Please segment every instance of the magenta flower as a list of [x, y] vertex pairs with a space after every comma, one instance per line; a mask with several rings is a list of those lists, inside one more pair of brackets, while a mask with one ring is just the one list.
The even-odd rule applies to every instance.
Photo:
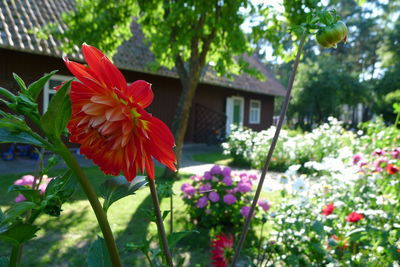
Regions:
[[216, 192], [213, 192], [209, 193], [208, 197], [211, 202], [218, 202], [220, 198], [218, 193]]
[[20, 194], [15, 198], [15, 202], [21, 202], [26, 200], [26, 198], [21, 194]]
[[250, 208], [249, 206], [243, 206], [241, 209], [240, 213], [241, 211], [241, 213], [244, 217], [248, 217], [249, 216]]
[[233, 181], [231, 177], [229, 176], [225, 176], [222, 181], [225, 185], [230, 186], [233, 184]]
[[391, 153], [392, 157], [395, 159], [400, 159], [400, 147], [397, 147], [396, 149], [395, 147]]
[[186, 183], [181, 186], [181, 189], [186, 196], [192, 196], [196, 193], [196, 189], [191, 185], [187, 183]]
[[224, 177], [229, 176], [231, 176], [231, 171], [232, 171], [230, 167], [224, 167], [221, 173]]
[[210, 183], [207, 183], [199, 187], [199, 193], [204, 193], [209, 191], [213, 188], [212, 187]]
[[212, 173], [211, 175], [210, 171], [206, 171], [203, 176], [205, 180], [211, 180], [212, 178]]
[[231, 205], [235, 203], [237, 199], [236, 198], [233, 194], [228, 194], [224, 196], [223, 200], [226, 204]]
[[259, 200], [258, 203], [259, 206], [266, 212], [270, 209], [271, 205], [267, 200], [263, 199], [264, 200]]
[[194, 182], [198, 182], [202, 180], [203, 177], [202, 176], [194, 175], [195, 176], [191, 176], [191, 178]]
[[34, 176], [30, 175], [24, 175], [24, 176], [14, 182], [15, 185], [32, 186], [34, 181]]
[[206, 196], [204, 196], [200, 198], [199, 199], [196, 204], [196, 207], [199, 208], [203, 208], [207, 206], [208, 204], [208, 200]]
[[251, 174], [247, 177], [249, 177], [249, 179], [254, 180], [258, 180], [258, 176], [255, 174]]
[[246, 193], [251, 191], [252, 190], [252, 186], [251, 183], [247, 182], [244, 182], [242, 181], [238, 183], [237, 187], [237, 191], [241, 192], [242, 193]]
[[374, 162], [373, 165], [376, 171], [379, 172], [383, 171], [383, 168], [387, 165], [388, 161], [389, 160], [385, 157], [381, 157], [377, 158]]
[[374, 156], [378, 156], [376, 155], [381, 156], [385, 154], [385, 151], [382, 149], [375, 149], [373, 153], [371, 154]]

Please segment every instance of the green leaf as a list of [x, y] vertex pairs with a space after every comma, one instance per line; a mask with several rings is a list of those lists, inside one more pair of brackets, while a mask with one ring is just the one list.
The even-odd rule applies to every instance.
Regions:
[[26, 242], [30, 240], [36, 236], [35, 234], [40, 228], [36, 226], [29, 224], [16, 224], [9, 228], [5, 231], [1, 233], [0, 234], [0, 239], [4, 240], [5, 241], [14, 245], [19, 245]]
[[347, 237], [350, 237], [350, 240], [353, 241], [357, 241], [366, 233], [366, 229], [364, 228], [359, 228], [355, 229], [351, 231], [346, 234]]
[[9, 187], [8, 191], [11, 192], [18, 192], [22, 194], [28, 201], [40, 204], [41, 200], [42, 196], [41, 198], [40, 190], [37, 190], [20, 185], [13, 185]]
[[323, 224], [319, 221], [315, 221], [312, 226], [312, 229], [320, 236], [324, 236], [325, 234], [324, 228]]
[[124, 176], [119, 176], [106, 180], [100, 187], [100, 194], [104, 199], [103, 208], [106, 212], [113, 203], [127, 196], [132, 195], [139, 189], [143, 187], [148, 183], [145, 179], [145, 176], [139, 176], [135, 178], [131, 183], [127, 181]]
[[8, 267], [9, 265], [9, 259], [6, 257], [0, 257], [0, 267]]
[[162, 217], [163, 221], [164, 221], [166, 217], [167, 217], [170, 212], [170, 210], [164, 210], [162, 213]]
[[310, 244], [312, 245], [311, 246], [312, 250], [316, 252], [317, 254], [324, 255], [326, 254], [326, 252], [324, 248], [320, 243], [314, 242]]
[[196, 230], [191, 230], [187, 231], [175, 232], [168, 236], [168, 243], [170, 247], [170, 248], [174, 248], [179, 241], [190, 234], [195, 233], [195, 234], [199, 234], [200, 232]]
[[20, 77], [15, 73], [13, 73], [13, 76], [14, 78], [21, 90], [25, 92], [26, 90], [27, 92], [27, 88], [24, 82], [21, 77]]
[[87, 266], [90, 267], [105, 267], [112, 266], [111, 261], [109, 257], [108, 250], [106, 246], [106, 244], [103, 238], [99, 237], [98, 238], [94, 243], [93, 242], [89, 250], [87, 261]]
[[58, 73], [58, 70], [56, 70], [44, 76], [38, 80], [29, 85], [28, 90], [29, 94], [33, 97], [32, 98], [36, 100], [44, 86], [57, 71]]
[[39, 140], [33, 135], [29, 133], [25, 132], [13, 133], [8, 129], [4, 128], [0, 128], [0, 143], [18, 143], [29, 144], [37, 146], [46, 148], [51, 150], [52, 148], [50, 147], [46, 144]]
[[10, 222], [14, 221], [14, 220], [28, 211], [33, 209], [37, 209], [38, 207], [38, 205], [32, 202], [27, 201], [23, 201], [15, 204], [6, 212], [5, 218], [1, 221], [0, 225], [3, 225]]
[[72, 172], [69, 168], [62, 176], [52, 179], [46, 188], [45, 197], [46, 198], [52, 195], [58, 195], [61, 199], [64, 202], [68, 200], [72, 195], [75, 191], [76, 187], [76, 181], [72, 176]]
[[64, 84], [60, 88], [52, 99], [50, 103], [47, 111], [42, 117], [40, 122], [44, 131], [49, 135], [55, 137], [59, 137], [64, 130], [71, 116], [71, 102], [69, 96], [70, 86], [72, 81], [69, 81]]

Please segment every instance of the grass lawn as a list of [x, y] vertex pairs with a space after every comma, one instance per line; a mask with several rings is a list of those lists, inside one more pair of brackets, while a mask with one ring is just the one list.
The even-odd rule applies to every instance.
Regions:
[[211, 153], [207, 153], [197, 154], [192, 156], [192, 159], [201, 162], [210, 163], [214, 163], [214, 164], [227, 166], [232, 164], [231, 163], [233, 162], [233, 158], [229, 155], [223, 155], [222, 152], [209, 152]]
[[[42, 215], [36, 220], [36, 224], [42, 229], [37, 233], [37, 237], [26, 244], [23, 250], [22, 266], [85, 266], [86, 255], [91, 243], [100, 232], [93, 212], [82, 191], [78, 189], [70, 201], [63, 205], [63, 211], [59, 218], [46, 215]], [[151, 223], [142, 213], [143, 209], [153, 208], [148, 188], [147, 186], [132, 196], [126, 197], [112, 205], [107, 214], [119, 248], [124, 266], [147, 266], [144, 256], [139, 252], [133, 252], [125, 250], [125, 244], [129, 242], [141, 243], [145, 239], [157, 236], [157, 229], [155, 223]], [[186, 257], [185, 266], [209, 266], [209, 240], [203, 236], [193, 234], [182, 241], [181, 250], [186, 252], [180, 254]], [[174, 184], [174, 231], [181, 231], [189, 229], [191, 225], [182, 200], [180, 196], [180, 188], [182, 184], [189, 181], [189, 174], [181, 174]], [[17, 179], [23, 175], [0, 175], [0, 207], [4, 212], [13, 202], [16, 195], [7, 192], [8, 187]], [[105, 175], [96, 167], [84, 168], [96, 190], [100, 184], [109, 177]], [[0, 240], [0, 256], [10, 257], [10, 250], [9, 245]], [[169, 210], [169, 199], [162, 199], [161, 203], [161, 210]], [[48, 174], [51, 177], [63, 172], [61, 169]], [[169, 216], [165, 221], [166, 230], [169, 234]], [[156, 173], [160, 174], [163, 169], [156, 169]], [[271, 201], [277, 197], [269, 195]]]

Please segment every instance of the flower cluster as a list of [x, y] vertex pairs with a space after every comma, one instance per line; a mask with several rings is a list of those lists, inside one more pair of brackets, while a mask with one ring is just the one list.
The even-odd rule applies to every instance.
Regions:
[[[238, 173], [233, 172], [230, 167], [222, 167], [215, 165], [210, 170], [205, 172], [202, 176], [192, 176], [192, 183], [186, 183], [181, 186], [182, 195], [184, 202], [188, 205], [188, 210], [192, 220], [196, 223], [202, 226], [214, 228], [237, 227], [241, 226], [245, 217], [249, 216], [251, 201], [251, 194], [253, 187], [253, 183], [259, 178], [256, 174], [244, 172]], [[266, 212], [270, 209], [271, 205], [267, 200], [263, 199], [258, 202], [258, 207], [256, 212]]]
[[[44, 194], [46, 190], [48, 184], [51, 180], [53, 178], [49, 178], [47, 175], [43, 175], [41, 179], [37, 179], [35, 182], [35, 177], [31, 175], [24, 175], [19, 179], [14, 182], [14, 185], [18, 185], [23, 186], [30, 188], [32, 188], [37, 185], [40, 185], [36, 188], [41, 192], [39, 193]], [[24, 201], [27, 199], [21, 194], [20, 194], [16, 197], [15, 202], [19, 202]]]

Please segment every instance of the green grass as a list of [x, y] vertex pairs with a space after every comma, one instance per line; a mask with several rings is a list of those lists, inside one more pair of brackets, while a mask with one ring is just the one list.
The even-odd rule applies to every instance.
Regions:
[[[24, 245], [22, 266], [85, 266], [85, 260], [90, 245], [100, 233], [94, 214], [83, 192], [79, 188], [70, 201], [63, 205], [63, 211], [60, 217], [53, 217], [46, 215], [42, 215], [34, 222], [41, 228], [35, 238]], [[124, 266], [148, 266], [141, 252], [125, 250], [125, 244], [129, 242], [143, 243], [141, 242], [154, 236], [153, 248], [157, 246], [157, 229], [155, 223], [150, 222], [143, 214], [143, 209], [152, 209], [152, 203], [148, 187], [139, 190], [136, 195], [129, 196], [114, 203], [109, 210], [108, 216], [121, 256]], [[192, 266], [199, 264], [198, 266], [209, 266], [209, 241], [206, 234], [197, 235], [193, 234], [182, 241], [177, 253], [185, 257], [185, 266]], [[193, 228], [180, 195], [180, 188], [184, 182], [191, 182], [188, 174], [180, 174], [179, 178], [174, 182], [173, 189], [175, 193], [174, 200], [174, 232], [186, 230]], [[22, 175], [9, 174], [11, 175], [0, 175], [0, 207], [4, 212], [13, 202], [16, 194], [7, 192], [8, 187]], [[90, 167], [85, 170], [94, 187], [98, 189], [100, 184], [110, 177], [105, 175], [96, 167]], [[9, 257], [10, 253], [9, 245], [0, 240], [0, 256]], [[280, 197], [263, 191], [262, 196], [276, 203]], [[161, 199], [161, 210], [169, 210], [169, 199]], [[50, 177], [60, 174], [63, 170], [49, 172]], [[165, 223], [167, 233], [169, 233], [169, 217], [166, 218]], [[156, 175], [160, 176], [162, 169], [156, 167]], [[162, 183], [162, 178], [155, 181]]]
[[233, 162], [233, 158], [232, 157], [228, 155], [224, 155], [220, 152], [213, 152], [209, 153], [206, 153], [193, 155], [192, 158], [194, 160], [201, 162], [209, 163], [213, 163], [219, 165], [229, 166]]

